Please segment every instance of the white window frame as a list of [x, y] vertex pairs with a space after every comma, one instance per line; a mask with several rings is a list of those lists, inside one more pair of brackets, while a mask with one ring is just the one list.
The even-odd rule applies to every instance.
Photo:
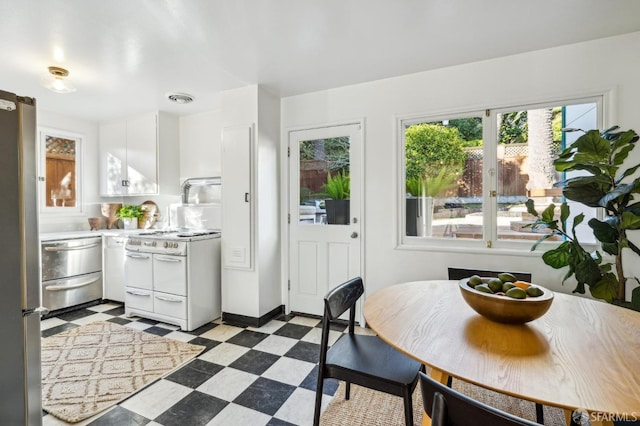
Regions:
[[[38, 128], [38, 161], [39, 185], [38, 185], [40, 213], [45, 215], [58, 216], [81, 215], [83, 211], [83, 192], [82, 181], [83, 150], [82, 143], [84, 139], [82, 135], [52, 128]], [[64, 207], [60, 206], [56, 207], [46, 205], [47, 198], [46, 189], [46, 136], [53, 136], [73, 140], [75, 143], [75, 178], [74, 183], [76, 190], [76, 199], [75, 206], [71, 207]]]
[[[603, 129], [611, 125], [609, 109], [612, 95], [612, 91], [600, 91], [580, 96], [568, 96], [520, 103], [515, 102], [508, 105], [483, 109], [474, 108], [401, 116], [395, 117], [396, 153], [396, 199], [397, 249], [408, 250], [430, 250], [488, 252], [530, 252], [534, 240], [497, 240], [497, 198], [489, 195], [491, 190], [496, 190], [498, 180], [495, 172], [492, 177], [489, 173], [490, 169], [497, 170], [497, 114], [521, 110], [536, 109], [553, 106], [587, 103], [596, 103], [598, 108], [597, 117], [597, 129]], [[469, 117], [481, 116], [483, 128], [483, 228], [483, 239], [461, 239], [406, 235], [406, 205], [405, 183], [406, 179], [404, 131], [407, 125]], [[596, 217], [602, 219], [602, 209], [596, 209]], [[543, 245], [558, 245], [559, 242], [546, 241]]]

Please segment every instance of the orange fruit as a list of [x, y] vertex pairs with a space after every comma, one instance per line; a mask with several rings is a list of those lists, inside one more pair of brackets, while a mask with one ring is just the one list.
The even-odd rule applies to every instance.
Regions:
[[525, 282], [527, 281], [522, 281], [518, 280], [518, 281], [513, 282], [514, 286], [518, 287], [524, 290], [531, 286], [531, 283]]

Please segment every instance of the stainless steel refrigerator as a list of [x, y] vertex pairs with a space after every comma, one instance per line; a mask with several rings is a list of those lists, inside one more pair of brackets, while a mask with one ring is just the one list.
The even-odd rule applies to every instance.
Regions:
[[40, 315], [44, 309], [40, 307], [38, 216], [36, 150], [36, 108], [34, 99], [0, 91], [0, 238], [3, 252], [0, 256], [0, 360], [0, 425], [42, 425], [41, 396], [40, 335]]

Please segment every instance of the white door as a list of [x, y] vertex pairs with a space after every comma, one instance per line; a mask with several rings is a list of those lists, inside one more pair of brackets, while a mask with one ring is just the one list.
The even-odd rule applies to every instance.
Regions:
[[[289, 132], [289, 180], [289, 257], [290, 303], [291, 311], [319, 315], [323, 315], [323, 297], [330, 289], [347, 280], [361, 275], [361, 251], [362, 157], [362, 129], [360, 123]], [[348, 178], [350, 188], [348, 198], [337, 202], [329, 200], [326, 186], [329, 174], [334, 184], [341, 178]], [[348, 214], [343, 210], [348, 205]]]

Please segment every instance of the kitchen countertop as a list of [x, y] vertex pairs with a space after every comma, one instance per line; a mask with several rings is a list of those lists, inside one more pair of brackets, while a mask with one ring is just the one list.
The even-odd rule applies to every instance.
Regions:
[[136, 235], [142, 232], [147, 232], [150, 230], [148, 229], [124, 230], [122, 229], [101, 229], [92, 231], [88, 230], [80, 231], [69, 231], [65, 232], [43, 233], [40, 234], [40, 241], [50, 241], [66, 239], [75, 239], [95, 237], [101, 237], [102, 235], [109, 236], [125, 236]]

